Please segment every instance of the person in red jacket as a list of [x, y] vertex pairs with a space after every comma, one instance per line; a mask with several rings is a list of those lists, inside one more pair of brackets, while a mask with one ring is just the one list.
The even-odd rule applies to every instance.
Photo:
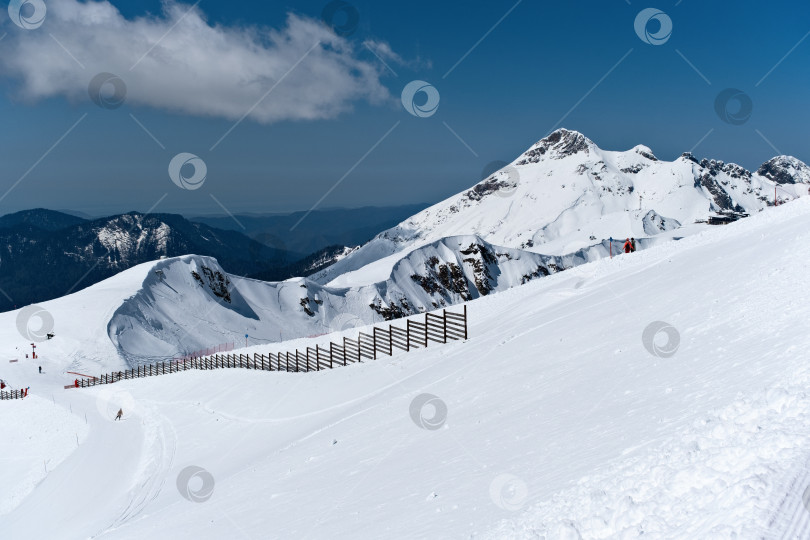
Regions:
[[74, 384], [77, 389], [79, 387], [79, 383], [78, 379], [75, 379]]
[[633, 247], [631, 242], [629, 238], [627, 238], [625, 244], [624, 242], [623, 248], [625, 253], [631, 253], [633, 250], [634, 252]]

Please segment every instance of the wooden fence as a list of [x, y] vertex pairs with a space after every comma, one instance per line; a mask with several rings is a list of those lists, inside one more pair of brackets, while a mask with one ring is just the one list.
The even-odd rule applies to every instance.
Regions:
[[0, 391], [0, 400], [22, 399], [25, 395], [25, 390], [11, 390], [7, 391]]
[[429, 343], [446, 343], [451, 340], [466, 340], [468, 336], [467, 309], [465, 305], [462, 313], [454, 313], [443, 310], [441, 314], [426, 312], [424, 322], [418, 322], [408, 319], [404, 329], [390, 324], [387, 328], [373, 327], [371, 334], [360, 332], [356, 340], [344, 337], [340, 343], [330, 342], [328, 347], [318, 345], [295, 351], [263, 354], [255, 353], [251, 357], [247, 354], [218, 354], [140, 366], [132, 369], [105, 374], [93, 378], [77, 379], [76, 383], [65, 388], [80, 387], [84, 388], [102, 384], [110, 384], [123, 380], [168, 374], [191, 369], [206, 370], [228, 368], [237, 368], [267, 371], [300, 372], [318, 371], [370, 360], [377, 360], [378, 354], [391, 356], [396, 348], [407, 352], [413, 349], [428, 347]]

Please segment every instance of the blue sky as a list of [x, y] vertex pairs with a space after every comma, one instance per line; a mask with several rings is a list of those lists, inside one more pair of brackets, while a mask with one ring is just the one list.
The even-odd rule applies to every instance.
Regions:
[[[49, 0], [42, 25], [25, 30], [0, 11], [0, 109], [0, 214], [35, 207], [79, 210], [96, 215], [130, 210], [195, 213], [292, 211], [312, 208], [434, 202], [474, 184], [490, 161], [510, 161], [556, 126], [579, 130], [605, 149], [627, 149], [637, 144], [649, 145], [659, 158], [672, 159], [692, 148], [696, 156], [736, 162], [752, 170], [779, 152], [809, 161], [810, 7], [806, 2], [707, 2], [667, 0], [651, 4], [622, 0], [579, 2], [398, 2], [353, 1], [337, 11], [336, 25], [344, 23], [345, 9], [355, 9], [358, 23], [347, 36], [337, 36], [321, 22], [326, 2], [200, 2], [191, 12], [192, 3], [145, 1], [79, 2], [75, 0]], [[172, 183], [168, 170], [172, 157], [185, 151], [203, 160], [208, 171], [199, 189], [183, 189]], [[416, 79], [432, 84], [441, 99], [434, 113], [420, 118], [406, 111], [400, 100], [402, 89]], [[101, 71], [120, 77], [128, 92], [118, 108], [99, 107], [89, 97], [88, 84]], [[647, 44], [633, 27], [638, 13], [651, 6], [672, 22], [672, 34], [661, 44]], [[735, 124], [724, 121], [716, 112], [715, 99], [727, 88], [739, 89], [753, 106], [752, 113]], [[644, 29], [656, 36], [659, 23], [651, 19]], [[99, 95], [108, 100], [113, 85], [106, 84]], [[36, 12], [32, 3], [22, 14], [30, 19]], [[191, 178], [194, 169], [186, 165], [182, 175]], [[737, 101], [728, 104], [733, 118]]]

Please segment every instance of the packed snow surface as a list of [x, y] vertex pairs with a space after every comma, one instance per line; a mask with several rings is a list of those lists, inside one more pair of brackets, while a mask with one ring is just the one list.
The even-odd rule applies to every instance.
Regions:
[[[469, 302], [470, 339], [329, 371], [293, 374], [229, 370], [180, 373], [83, 390], [62, 390], [72, 376], [61, 373], [57, 350], [41, 353], [46, 373], [40, 376], [30, 359], [3, 366], [3, 377], [32, 390], [23, 402], [0, 403], [4, 434], [0, 472], [3, 491], [28, 494], [0, 519], [3, 538], [127, 539], [312, 538], [808, 538], [810, 515], [802, 500], [810, 478], [810, 364], [810, 289], [806, 288], [810, 243], [810, 200], [802, 199], [729, 225], [631, 254], [594, 262]], [[100, 320], [115, 303], [96, 296], [92, 288], [67, 298], [79, 306], [96, 302]], [[60, 463], [35, 480], [14, 470], [50, 459]], [[70, 429], [87, 426], [78, 443], [51, 431], [56, 420]], [[27, 444], [24, 436], [50, 432], [47, 450]], [[124, 421], [112, 420], [119, 407], [124, 407]]]

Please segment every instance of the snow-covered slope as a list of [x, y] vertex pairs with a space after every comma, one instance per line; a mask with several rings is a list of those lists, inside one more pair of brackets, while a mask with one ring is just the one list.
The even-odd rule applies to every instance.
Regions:
[[[64, 369], [78, 372], [121, 369], [181, 356], [224, 343], [244, 346], [246, 333], [250, 344], [267, 343], [314, 335], [437, 309], [504, 290], [585, 262], [591, 254], [582, 252], [562, 257], [541, 255], [522, 250], [494, 246], [473, 235], [446, 238], [413, 251], [395, 264], [386, 277], [361, 287], [325, 287], [302, 277], [281, 282], [265, 282], [227, 274], [214, 258], [191, 255], [143, 264], [70, 296], [41, 304], [42, 309], [53, 317], [55, 338], [38, 344], [40, 355], [61, 359]], [[0, 353], [12, 358], [28, 348], [29, 340], [19, 332], [17, 321], [26, 313], [21, 310], [0, 315]], [[35, 316], [28, 321], [35, 329], [40, 321]]]
[[[54, 421], [46, 408], [87, 418], [89, 432], [75, 441], [52, 436], [55, 459], [70, 455], [0, 518], [2, 537], [134, 539], [217, 538], [495, 538], [598, 539], [809, 538], [810, 515], [802, 499], [808, 484], [810, 453], [810, 372], [805, 353], [810, 347], [810, 300], [805, 282], [810, 250], [810, 199], [803, 199], [729, 225], [627, 256], [601, 260], [468, 303], [471, 339], [345, 368], [306, 374], [226, 370], [181, 373], [83, 390], [61, 390], [65, 376], [49, 367], [60, 360], [44, 355], [45, 376], [26, 361], [3, 368], [6, 376], [30, 383], [32, 395], [23, 402], [0, 405], [0, 425], [23, 424], [0, 442], [0, 472], [4, 489], [20, 494], [7, 467], [42, 467], [42, 441], [24, 436]], [[422, 429], [422, 418], [435, 420], [440, 429]], [[110, 421], [120, 405], [124, 408], [124, 422]]]
[[386, 275], [402, 253], [445, 237], [463, 234], [475, 234], [496, 245], [525, 249], [538, 253], [562, 255], [588, 248], [610, 237], [623, 239], [627, 237], [646, 238], [684, 236], [704, 228], [694, 224], [720, 212], [755, 213], [773, 204], [775, 193], [781, 202], [806, 195], [810, 186], [810, 168], [796, 158], [781, 156], [768, 161], [754, 174], [737, 165], [713, 160], [698, 160], [688, 153], [672, 162], [658, 160], [649, 148], [640, 145], [626, 152], [605, 151], [578, 132], [560, 129], [534, 145], [506, 167], [471, 188], [419, 213], [395, 227], [381, 233], [371, 241], [335, 264], [311, 277], [317, 282], [344, 286], [365, 284], [368, 277]]

